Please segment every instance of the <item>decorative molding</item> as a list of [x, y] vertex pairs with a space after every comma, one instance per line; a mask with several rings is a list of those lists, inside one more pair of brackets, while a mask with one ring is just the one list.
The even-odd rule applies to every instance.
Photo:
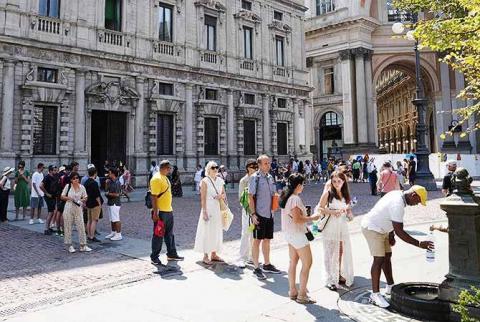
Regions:
[[240, 10], [240, 11], [232, 16], [237, 19], [241, 19], [252, 22], [256, 24], [258, 24], [262, 22], [262, 20], [260, 16], [251, 11], [245, 10]]
[[223, 4], [218, 1], [212, 0], [198, 0], [194, 2], [195, 6], [202, 6], [216, 11], [220, 13], [222, 13], [226, 12], [226, 8]]
[[280, 21], [274, 20], [267, 26], [271, 29], [275, 29], [274, 30], [288, 34], [292, 32], [292, 28], [288, 25]]
[[342, 61], [345, 60], [350, 60], [352, 57], [352, 53], [350, 49], [344, 49], [346, 50], [341, 50], [339, 53], [340, 58]]
[[35, 81], [35, 74], [37, 66], [33, 64], [30, 64], [30, 69], [28, 73], [26, 74], [25, 79], [25, 84], [31, 82]]
[[91, 96], [96, 98], [96, 102], [101, 103], [109, 102], [112, 104], [119, 103], [125, 105], [129, 103], [129, 101], [137, 101], [140, 97], [136, 90], [128, 86], [118, 82], [110, 82], [108, 83], [102, 82], [91, 85], [87, 88], [86, 93], [87, 96]]

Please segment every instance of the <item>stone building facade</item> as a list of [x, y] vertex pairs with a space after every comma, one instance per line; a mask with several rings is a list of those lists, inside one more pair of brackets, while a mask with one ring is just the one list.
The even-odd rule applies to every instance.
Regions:
[[148, 166], [151, 160], [171, 159], [185, 174], [191, 175], [197, 165], [211, 159], [216, 160], [234, 171], [242, 169], [246, 158], [264, 152], [282, 159], [292, 155], [309, 155], [309, 133], [305, 127], [305, 120], [313, 117], [309, 96], [310, 87], [305, 65], [303, 1], [277, 0], [161, 0], [0, 0], [0, 25], [1, 125], [0, 166], [11, 165], [23, 158], [31, 168], [38, 162], [61, 164], [76, 160], [84, 168], [89, 161], [101, 166], [105, 160], [126, 162], [136, 177], [137, 185], [144, 185]]
[[[415, 60], [412, 42], [403, 37], [393, 37], [392, 24], [398, 21], [408, 22], [411, 17], [408, 13], [398, 11], [391, 5], [392, 1], [376, 0], [349, 1], [344, 0], [304, 0], [308, 8], [306, 24], [306, 44], [307, 66], [310, 70], [311, 84], [315, 88], [312, 94], [314, 113], [311, 125], [312, 150], [317, 157], [323, 158], [336, 151], [335, 145], [341, 146], [344, 154], [358, 154], [368, 152], [384, 152], [400, 153], [416, 151], [416, 110], [411, 102], [415, 95]], [[431, 151], [473, 153], [480, 152], [475, 132], [463, 138], [457, 133], [445, 140], [440, 140], [440, 134], [453, 126], [458, 120], [454, 110], [472, 103], [457, 99], [456, 95], [464, 88], [464, 77], [438, 61], [438, 54], [427, 50], [421, 50], [421, 69], [423, 85], [428, 102], [426, 119], [428, 131], [426, 141]], [[473, 127], [477, 120], [471, 119], [462, 128]]]

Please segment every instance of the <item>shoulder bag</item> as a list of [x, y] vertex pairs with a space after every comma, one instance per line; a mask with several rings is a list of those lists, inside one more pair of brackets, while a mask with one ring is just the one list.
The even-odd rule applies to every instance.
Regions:
[[[328, 223], [329, 220], [331, 215], [323, 215], [320, 219], [317, 224], [318, 230], [319, 233], [323, 231]], [[316, 213], [320, 212], [320, 204], [317, 204], [317, 205], [314, 212]], [[329, 202], [327, 198], [327, 209], [329, 206]], [[330, 196], [330, 191], [328, 194], [328, 199]]]
[[[66, 201], [61, 200], [58, 206], [58, 211], [62, 213], [64, 210], [66, 203]], [[71, 188], [71, 184], [68, 184], [68, 188], [65, 196], [68, 196], [69, 192]]]
[[[223, 199], [219, 199], [220, 208], [222, 219], [222, 223], [223, 229], [224, 231], [228, 231], [233, 221], [234, 216], [227, 204]], [[219, 193], [213, 181], [210, 177], [206, 176], [210, 181], [211, 182], [216, 193], [219, 195]]]

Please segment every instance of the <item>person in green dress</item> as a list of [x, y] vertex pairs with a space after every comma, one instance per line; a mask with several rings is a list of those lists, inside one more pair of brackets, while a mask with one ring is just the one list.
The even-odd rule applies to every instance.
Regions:
[[15, 173], [15, 186], [14, 197], [16, 212], [15, 220], [18, 220], [20, 207], [23, 208], [22, 216], [22, 220], [24, 220], [28, 208], [30, 203], [30, 196], [29, 187], [30, 175], [29, 171], [25, 169], [25, 163], [23, 160], [19, 162], [17, 171]]

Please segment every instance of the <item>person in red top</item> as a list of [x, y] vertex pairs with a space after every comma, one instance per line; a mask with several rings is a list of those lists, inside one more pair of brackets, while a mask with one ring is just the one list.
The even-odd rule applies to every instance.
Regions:
[[379, 178], [377, 182], [377, 190], [380, 191], [382, 197], [387, 193], [394, 190], [401, 190], [399, 181], [398, 176], [393, 169], [391, 163], [388, 161], [382, 165], [383, 170], [380, 173]]

